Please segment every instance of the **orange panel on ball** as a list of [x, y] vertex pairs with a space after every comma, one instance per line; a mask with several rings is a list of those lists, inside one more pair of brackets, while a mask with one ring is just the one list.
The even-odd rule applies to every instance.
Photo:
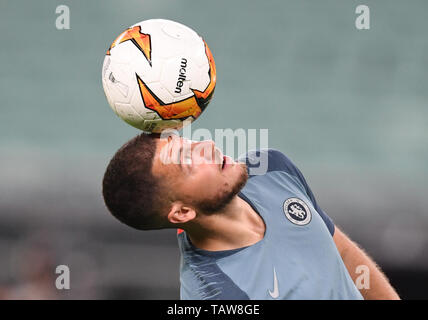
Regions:
[[141, 95], [143, 100], [146, 107], [157, 112], [162, 119], [184, 119], [190, 116], [194, 117], [195, 119], [200, 115], [202, 111], [197, 102], [197, 101], [194, 95], [186, 99], [176, 102], [168, 104], [163, 103], [147, 86], [141, 79], [137, 74], [137, 79], [139, 86]]
[[106, 54], [110, 56], [110, 50], [119, 44], [129, 40], [133, 42], [136, 47], [142, 52], [151, 65], [151, 42], [150, 35], [141, 32], [141, 26], [135, 26], [135, 27], [128, 29], [119, 36], [112, 44], [108, 50]]
[[193, 91], [195, 95], [198, 99], [207, 99], [213, 92], [215, 88], [216, 82], [216, 68], [213, 56], [208, 46], [204, 41], [206, 55], [208, 59], [209, 63], [209, 68], [210, 82], [207, 87], [203, 92], [193, 89]]

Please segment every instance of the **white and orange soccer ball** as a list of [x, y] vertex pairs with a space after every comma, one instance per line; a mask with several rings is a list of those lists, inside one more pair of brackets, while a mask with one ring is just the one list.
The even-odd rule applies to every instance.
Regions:
[[132, 26], [120, 34], [107, 51], [104, 61], [102, 72], [102, 82], [106, 97], [111, 107], [118, 116], [129, 124], [144, 131], [158, 133], [167, 128], [179, 129], [186, 123], [194, 121], [205, 110], [213, 95], [216, 83], [216, 70], [214, 60], [210, 50], [204, 40], [192, 29], [174, 21], [159, 19], [153, 19], [140, 22]]

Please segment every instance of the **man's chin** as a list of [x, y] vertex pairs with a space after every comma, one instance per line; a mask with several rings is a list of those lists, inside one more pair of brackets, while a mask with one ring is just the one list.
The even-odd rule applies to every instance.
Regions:
[[220, 193], [218, 196], [213, 199], [206, 200], [196, 205], [199, 210], [205, 214], [209, 215], [219, 213], [224, 210], [227, 206], [241, 190], [245, 185], [248, 179], [247, 167], [245, 163], [238, 163], [241, 170], [230, 191]]

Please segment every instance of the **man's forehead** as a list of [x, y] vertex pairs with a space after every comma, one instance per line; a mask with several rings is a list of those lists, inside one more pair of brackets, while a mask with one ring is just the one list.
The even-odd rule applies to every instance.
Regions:
[[152, 168], [152, 173], [157, 176], [163, 176], [166, 171], [167, 169], [168, 171], [168, 166], [166, 165], [164, 160], [162, 160], [162, 155], [163, 157], [162, 151], [166, 145], [165, 139], [159, 139], [157, 145], [157, 149], [153, 159]]
[[[157, 144], [157, 148], [153, 164], [153, 173], [163, 173], [167, 170], [175, 169], [179, 170], [178, 165], [173, 165], [174, 163], [169, 157], [170, 150], [173, 145], [177, 146], [177, 144], [181, 145], [182, 144], [190, 144], [194, 142], [194, 141], [185, 138], [177, 135], [170, 135], [168, 136], [159, 138]], [[169, 139], [171, 136], [172, 140]]]
[[196, 143], [197, 141], [189, 139], [190, 138], [183, 137], [179, 135], [175, 134], [171, 134], [164, 137], [161, 137], [161, 140], [168, 141], [170, 137], [171, 138], [176, 141], [178, 141], [186, 143]]

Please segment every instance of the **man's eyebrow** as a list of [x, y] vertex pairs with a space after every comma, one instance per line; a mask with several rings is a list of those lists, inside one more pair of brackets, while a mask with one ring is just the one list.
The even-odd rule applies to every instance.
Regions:
[[183, 143], [182, 143], [179, 149], [178, 155], [179, 157], [179, 163], [181, 171], [183, 171], [183, 166], [181, 165], [183, 165], [182, 161], [183, 163], [182, 159], [183, 147]]
[[168, 136], [167, 145], [169, 148], [168, 157], [170, 161], [172, 158], [173, 142], [171, 137], [171, 139], [170, 141]]
[[[179, 150], [180, 162], [180, 168], [183, 173], [188, 174], [189, 174], [189, 171], [192, 171], [192, 166], [189, 166], [187, 162], [187, 152], [191, 152], [191, 149], [188, 149], [188, 146], [184, 144], [188, 142], [183, 140]], [[186, 152], [186, 155], [183, 155], [184, 152]], [[186, 167], [183, 166], [186, 165]], [[190, 161], [192, 161], [191, 159]]]

